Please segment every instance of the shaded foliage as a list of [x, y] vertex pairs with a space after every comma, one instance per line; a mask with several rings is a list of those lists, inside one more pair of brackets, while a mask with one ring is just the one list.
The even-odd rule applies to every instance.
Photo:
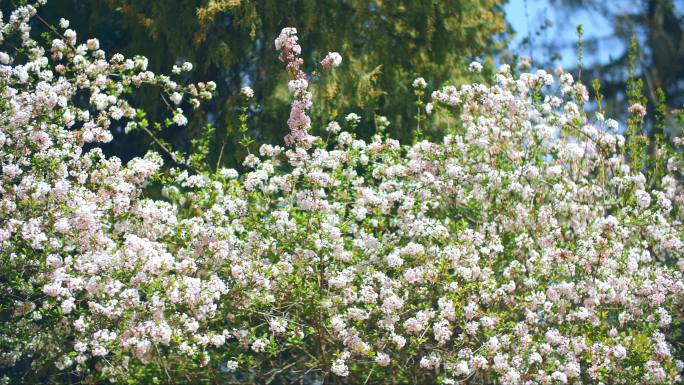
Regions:
[[[314, 132], [320, 133], [329, 120], [355, 111], [364, 117], [356, 132], [362, 137], [369, 137], [376, 131], [374, 114], [381, 109], [391, 122], [388, 131], [391, 135], [406, 140], [412, 137], [414, 98], [408, 90], [413, 77], [424, 76], [432, 86], [467, 79], [465, 64], [475, 57], [485, 58], [495, 52], [501, 43], [497, 36], [506, 29], [501, 7], [502, 0], [417, 1], [317, 0], [282, 1], [224, 0], [197, 1], [163, 0], [147, 2], [127, 0], [108, 0], [100, 2], [86, 2], [74, 0], [53, 0], [39, 13], [50, 23], [57, 23], [57, 15], [67, 14], [83, 35], [103, 37], [100, 42], [106, 51], [127, 54], [142, 54], [149, 58], [151, 71], [168, 71], [172, 65], [187, 60], [195, 64], [196, 70], [188, 81], [215, 79], [219, 85], [217, 98], [203, 110], [195, 112], [190, 127], [159, 133], [177, 148], [189, 150], [193, 139], [199, 138], [209, 122], [216, 128], [209, 146], [209, 163], [216, 164], [223, 147], [222, 164], [233, 166], [245, 155], [245, 149], [238, 144], [241, 137], [239, 116], [241, 111], [240, 86], [249, 85], [255, 89], [256, 103], [249, 110], [250, 134], [258, 143], [280, 141], [288, 128], [283, 124], [289, 111], [287, 101], [289, 97], [274, 53], [273, 40], [284, 25], [296, 26], [306, 47], [304, 54], [306, 71], [314, 74], [310, 80], [319, 103], [312, 112]], [[152, 143], [143, 133], [124, 136], [121, 128], [106, 151], [126, 159], [144, 152]], [[135, 95], [137, 100], [154, 120], [166, 107], [159, 94], [151, 90], [142, 90]], [[328, 50], [337, 50], [344, 58], [343, 65], [331, 76], [318, 80], [316, 71]], [[346, 98], [334, 98], [343, 93]]]

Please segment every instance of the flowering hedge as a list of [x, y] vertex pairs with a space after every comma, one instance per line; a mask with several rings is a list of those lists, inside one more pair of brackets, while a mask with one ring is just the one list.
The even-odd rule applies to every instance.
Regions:
[[[182, 106], [198, 107], [214, 90], [213, 82], [182, 85], [183, 73], [192, 69], [190, 63], [174, 68], [172, 76], [150, 73], [143, 57], [106, 56], [94, 38], [81, 45], [64, 19], [47, 51], [30, 36], [34, 5], [17, 8], [0, 28], [0, 147], [0, 282], [2, 293], [0, 360], [5, 383], [61, 382], [196, 383], [351, 383], [652, 384], [681, 382], [681, 347], [672, 346], [672, 334], [680, 325], [684, 300], [681, 153], [663, 150], [662, 173], [640, 170], [627, 155], [619, 122], [585, 114], [587, 89], [563, 71], [555, 77], [543, 71], [518, 75], [504, 64], [491, 83], [447, 87], [433, 93], [424, 111], [453, 123], [443, 141], [404, 145], [378, 134], [368, 142], [354, 138], [355, 113], [345, 122], [329, 122], [324, 137], [315, 136], [307, 112], [313, 103], [295, 29], [285, 28], [275, 43], [291, 75], [292, 107], [285, 147], [265, 144], [244, 160], [245, 174], [227, 168], [215, 173], [194, 173], [183, 158], [159, 142], [181, 168], [162, 169], [162, 156], [152, 153], [124, 164], [93, 145], [111, 140], [110, 127], [121, 125], [153, 133], [154, 127], [126, 99], [141, 85], [157, 87], [173, 111], [164, 125], [186, 125]], [[320, 62], [327, 72], [342, 64], [342, 57], [332, 52]], [[148, 183], [163, 183], [163, 199], [152, 199], [145, 188]], [[424, 95], [425, 82], [415, 81], [416, 94]]]

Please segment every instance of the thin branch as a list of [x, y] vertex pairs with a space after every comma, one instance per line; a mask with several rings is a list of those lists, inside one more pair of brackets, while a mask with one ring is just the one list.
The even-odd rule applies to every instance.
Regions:
[[198, 172], [193, 166], [181, 160], [162, 142], [146, 127], [140, 126], [155, 142], [165, 153], [169, 155], [174, 162], [178, 164], [188, 168], [195, 172]]
[[226, 140], [224, 140], [220, 150], [218, 158], [215, 169], [218, 172], [221, 162], [222, 158], [226, 143]]

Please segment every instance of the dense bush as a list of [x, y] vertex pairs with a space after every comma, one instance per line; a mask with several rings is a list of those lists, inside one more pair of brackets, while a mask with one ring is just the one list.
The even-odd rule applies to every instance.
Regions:
[[[213, 83], [181, 85], [171, 77], [148, 72], [144, 58], [107, 57], [94, 38], [81, 45], [65, 20], [47, 52], [29, 35], [33, 6], [21, 6], [0, 27], [0, 94], [0, 162], [2, 166], [0, 210], [1, 360], [5, 383], [65, 382], [192, 383], [442, 383], [563, 384], [567, 383], [648, 384], [680, 382], [681, 349], [671, 344], [671, 332], [678, 330], [683, 294], [681, 154], [663, 146], [655, 170], [639, 170], [617, 121], [583, 113], [588, 91], [567, 73], [524, 73], [517, 77], [509, 66], [501, 65], [491, 85], [473, 84], [436, 90], [419, 116], [438, 115], [431, 122], [451, 125], [442, 142], [419, 141], [409, 146], [379, 134], [367, 142], [354, 138], [357, 114], [327, 125], [327, 137], [310, 136], [308, 77], [302, 72], [296, 30], [286, 27], [275, 43], [291, 77], [292, 106], [285, 146], [266, 145], [243, 161], [249, 172], [196, 173], [186, 168], [162, 170], [161, 156], [152, 153], [124, 164], [92, 145], [109, 140], [112, 121], [128, 122], [128, 129], [146, 129], [151, 124], [125, 100], [139, 86], [156, 86], [172, 105], [188, 99], [195, 106], [212, 97]], [[186, 125], [185, 113], [174, 106], [166, 125]], [[330, 52], [321, 65], [332, 72], [343, 58]], [[633, 104], [631, 124], [639, 124], [646, 110]], [[425, 81], [415, 80], [415, 93], [423, 100]], [[163, 185], [161, 199], [151, 199], [152, 185]], [[173, 69], [174, 75], [192, 68], [187, 64]]]

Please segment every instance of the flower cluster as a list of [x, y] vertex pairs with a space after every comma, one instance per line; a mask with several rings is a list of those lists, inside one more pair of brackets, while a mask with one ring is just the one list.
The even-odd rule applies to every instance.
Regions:
[[342, 57], [339, 53], [335, 52], [329, 52], [326, 56], [321, 62], [322, 66], [327, 69], [327, 68], [332, 67], [338, 67], [340, 66], [342, 61]]
[[[69, 379], [154, 382], [161, 378], [234, 383], [297, 382], [401, 383], [560, 384], [568, 383], [667, 384], [681, 381], [681, 351], [670, 341], [684, 303], [684, 270], [682, 159], [675, 153], [667, 161], [666, 175], [654, 181], [629, 166], [622, 150], [625, 140], [606, 119], [591, 120], [582, 110], [587, 90], [562, 73], [557, 78], [543, 71], [515, 76], [507, 65], [499, 69], [492, 84], [448, 86], [432, 94], [433, 115], [448, 110], [460, 123], [439, 142], [420, 141], [407, 146], [379, 134], [364, 142], [332, 121], [326, 139], [309, 134], [313, 122], [305, 115], [312, 102], [295, 29], [284, 28], [275, 44], [291, 75], [289, 87], [294, 96], [286, 147], [265, 144], [244, 160], [245, 174], [224, 168], [213, 175], [173, 169], [165, 174], [161, 200], [148, 197], [145, 188], [159, 174], [163, 158], [153, 153], [124, 163], [85, 143], [109, 141], [111, 128], [138, 116], [126, 100], [126, 91], [145, 82], [157, 86], [175, 100], [208, 98], [213, 86], [208, 83], [181, 87], [168, 77], [146, 71], [146, 60], [115, 55], [108, 59], [95, 43], [77, 44], [75, 32], [53, 42], [50, 58], [29, 35], [33, 6], [22, 6], [12, 14], [0, 37], [19, 36], [26, 63], [7, 51], [0, 54], [0, 166], [0, 287], [2, 291], [1, 364], [7, 381], [48, 382]], [[181, 124], [182, 111], [172, 110], [173, 120]]]
[[307, 113], [308, 109], [312, 106], [312, 94], [307, 90], [308, 86], [307, 75], [299, 68], [303, 63], [303, 59], [298, 56], [301, 54], [301, 48], [298, 42], [297, 30], [294, 28], [284, 28], [276, 39], [275, 44], [276, 50], [280, 51], [279, 58], [282, 61], [287, 62], [287, 68], [291, 76], [288, 86], [289, 90], [293, 93], [294, 99], [291, 106], [290, 116], [287, 122], [291, 132], [286, 136], [285, 140], [286, 144], [307, 143], [309, 147], [312, 137], [307, 133], [311, 126], [311, 120]]
[[[287, 63], [286, 67], [290, 73], [291, 79], [288, 83], [288, 88], [294, 97], [291, 107], [290, 117], [287, 122], [291, 132], [285, 137], [285, 143], [289, 145], [299, 145], [306, 148], [310, 148], [315, 138], [307, 133], [311, 126], [311, 120], [307, 113], [312, 105], [312, 94], [308, 90], [309, 85], [306, 74], [299, 68], [303, 63], [303, 59], [299, 56], [301, 53], [301, 47], [298, 42], [297, 28], [285, 27], [275, 41], [276, 50], [280, 51], [279, 59]], [[326, 69], [330, 67], [337, 67], [341, 64], [342, 58], [340, 54], [336, 52], [329, 52], [321, 62], [322, 66]]]

